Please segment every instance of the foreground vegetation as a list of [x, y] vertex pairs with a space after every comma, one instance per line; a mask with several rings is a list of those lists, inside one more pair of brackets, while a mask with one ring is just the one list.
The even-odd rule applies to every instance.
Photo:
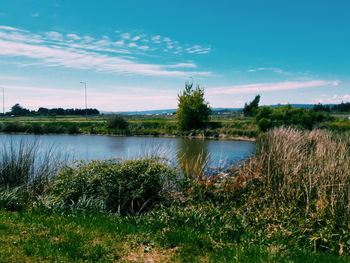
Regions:
[[[350, 144], [349, 137], [322, 130], [302, 131], [290, 128], [277, 128], [258, 137], [256, 155], [238, 167], [232, 167], [228, 171], [210, 175], [194, 174], [178, 175], [179, 171], [168, 166], [165, 160], [155, 158], [126, 161], [116, 160], [84, 162], [57, 165], [57, 161], [48, 163], [44, 158], [37, 158], [35, 145], [20, 144], [7, 147], [8, 151], [2, 151], [0, 157], [0, 184], [2, 188], [0, 195], [0, 262], [73, 262], [300, 262], [350, 262], [350, 238]], [[48, 154], [50, 161], [56, 158]]]

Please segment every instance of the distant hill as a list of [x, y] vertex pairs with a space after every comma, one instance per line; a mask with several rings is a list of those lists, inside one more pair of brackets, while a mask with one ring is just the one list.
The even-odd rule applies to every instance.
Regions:
[[[163, 115], [172, 114], [177, 111], [175, 110], [177, 109], [164, 109], [160, 110], [156, 110], [138, 111], [121, 111], [117, 112], [105, 111], [101, 111], [101, 113], [106, 114], [115, 114], [136, 115]], [[216, 113], [222, 113], [226, 112], [242, 110], [244, 108], [222, 108], [218, 107], [220, 108], [212, 108], [213, 112]], [[293, 107], [304, 108], [308, 109], [312, 108], [314, 104], [289, 104]], [[269, 105], [267, 106], [273, 107], [277, 107], [287, 105], [285, 104], [278, 104], [276, 105]]]

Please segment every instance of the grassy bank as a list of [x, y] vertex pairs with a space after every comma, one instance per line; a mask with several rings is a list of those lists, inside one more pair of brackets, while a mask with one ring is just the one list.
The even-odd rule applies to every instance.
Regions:
[[47, 119], [30, 117], [26, 119], [6, 119], [0, 122], [0, 132], [10, 133], [12, 132], [38, 134], [100, 134], [113, 135], [132, 136], [136, 135], [155, 136], [188, 136], [211, 137], [255, 137], [258, 133], [257, 127], [251, 120], [237, 119], [213, 119], [206, 129], [199, 130], [183, 131], [179, 131], [175, 120], [167, 118], [142, 118], [136, 119], [131, 117], [127, 120], [128, 126], [122, 129], [109, 127], [107, 119], [99, 118], [95, 117], [87, 120], [82, 118], [70, 118], [53, 120], [52, 118]]
[[[5, 262], [73, 262], [258, 262], [350, 262], [350, 205], [350, 144], [349, 137], [323, 130], [301, 131], [289, 128], [278, 128], [260, 136], [257, 141], [257, 153], [242, 165], [221, 173], [209, 175], [195, 174], [178, 175], [178, 171], [168, 166], [165, 160], [155, 158], [126, 161], [117, 160], [84, 162], [66, 165], [55, 170], [56, 166], [47, 166], [47, 161], [37, 162], [35, 152], [23, 145], [20, 151], [12, 146], [12, 154], [0, 154], [0, 184], [2, 188], [0, 195], [0, 261]], [[12, 180], [13, 176], [23, 180]], [[38, 182], [45, 187], [37, 187]]]

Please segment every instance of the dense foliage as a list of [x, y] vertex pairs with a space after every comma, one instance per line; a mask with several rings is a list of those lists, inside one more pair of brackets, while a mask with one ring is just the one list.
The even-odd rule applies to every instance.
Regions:
[[141, 160], [123, 161], [114, 160], [102, 161], [93, 161], [89, 163], [80, 163], [75, 166], [62, 169], [53, 180], [53, 195], [67, 206], [76, 203], [85, 198], [91, 200], [95, 203], [100, 203], [106, 211], [117, 212], [120, 214], [126, 214], [130, 212], [142, 212], [159, 203], [164, 200], [169, 182], [173, 177], [173, 172], [167, 165], [163, 164], [157, 159], [139, 159]]
[[301, 127], [307, 129], [311, 129], [318, 123], [326, 119], [326, 117], [324, 114], [310, 110], [301, 108], [294, 108], [289, 105], [273, 108], [266, 106], [261, 107], [255, 111], [255, 120], [261, 131], [266, 131], [274, 127], [283, 126], [292, 126]]
[[184, 131], [194, 129], [199, 129], [205, 127], [209, 120], [209, 116], [211, 112], [209, 105], [204, 98], [204, 89], [202, 89], [198, 86], [194, 89], [192, 84], [186, 82], [184, 91], [178, 96], [178, 109], [176, 113], [177, 122], [178, 122], [179, 129]]

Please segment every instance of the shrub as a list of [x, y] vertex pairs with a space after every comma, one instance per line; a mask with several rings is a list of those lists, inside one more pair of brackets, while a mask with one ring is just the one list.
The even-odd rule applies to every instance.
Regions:
[[108, 127], [111, 129], [124, 130], [128, 128], [128, 123], [125, 119], [125, 118], [120, 115], [115, 115], [109, 119], [107, 123]]
[[321, 112], [315, 112], [311, 110], [299, 108], [294, 108], [288, 105], [282, 107], [272, 108], [265, 106], [255, 110], [255, 119], [256, 123], [261, 131], [266, 131], [271, 128], [275, 127], [284, 126], [289, 126], [300, 127], [306, 129], [312, 129], [315, 125], [315, 124], [324, 120], [328, 117]]
[[62, 169], [54, 178], [52, 184], [52, 193], [58, 200], [62, 200], [67, 206], [78, 203], [82, 198], [99, 203], [103, 203], [106, 210], [122, 214], [126, 214], [130, 212], [141, 212], [150, 209], [153, 205], [158, 204], [164, 201], [167, 193], [166, 189], [170, 184], [172, 178], [174, 178], [174, 173], [168, 166], [155, 159], [142, 159], [123, 162], [119, 160], [97, 161], [86, 163], [82, 162], [75, 165]]

